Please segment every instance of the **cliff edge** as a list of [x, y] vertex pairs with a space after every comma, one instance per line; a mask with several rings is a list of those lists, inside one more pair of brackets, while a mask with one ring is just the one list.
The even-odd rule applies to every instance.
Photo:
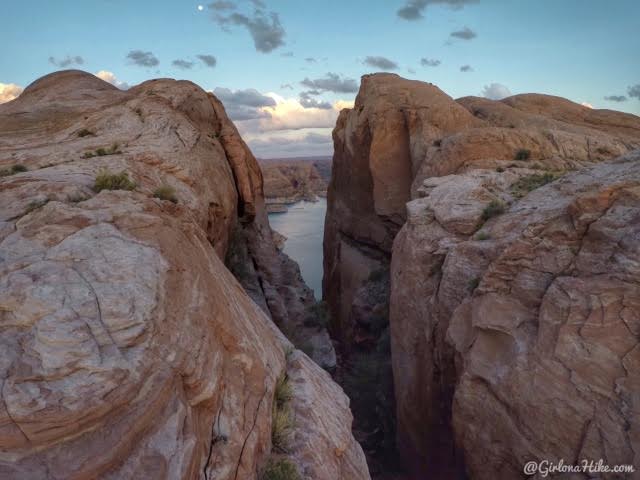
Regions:
[[[165, 79], [146, 82], [124, 92], [84, 72], [66, 71], [44, 77], [27, 88], [19, 98], [0, 107], [0, 370], [2, 402], [0, 406], [0, 477], [7, 478], [87, 479], [91, 478], [226, 479], [254, 479], [273, 462], [289, 462], [307, 479], [369, 479], [361, 448], [351, 435], [348, 399], [323, 370], [292, 346], [272, 321], [290, 322], [272, 306], [287, 303], [300, 286], [282, 265], [294, 268], [277, 253], [265, 215], [260, 169], [218, 100], [192, 83]], [[233, 248], [245, 249], [250, 254], [255, 303], [223, 263]], [[321, 408], [326, 414], [321, 422], [314, 408]], [[292, 303], [293, 309], [304, 310], [304, 304]]]
[[[562, 458], [569, 463], [582, 458], [605, 459], [608, 464], [634, 463], [637, 447], [633, 413], [639, 392], [636, 375], [630, 367], [637, 346], [638, 286], [638, 215], [638, 153], [628, 153], [640, 147], [640, 117], [607, 110], [592, 110], [561, 98], [534, 94], [519, 95], [499, 101], [470, 97], [454, 100], [432, 84], [406, 80], [394, 74], [365, 75], [353, 109], [342, 111], [334, 131], [335, 155], [329, 191], [324, 244], [324, 294], [333, 315], [333, 331], [346, 354], [380, 361], [381, 346], [389, 339], [395, 401], [397, 447], [405, 465], [419, 478], [450, 478], [465, 471], [473, 478], [519, 478], [525, 461]], [[373, 398], [389, 398], [391, 392], [381, 389]]]

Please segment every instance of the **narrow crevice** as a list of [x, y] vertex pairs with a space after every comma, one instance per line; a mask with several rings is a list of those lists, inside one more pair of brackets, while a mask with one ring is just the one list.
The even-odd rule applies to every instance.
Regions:
[[246, 445], [255, 428], [261, 407], [262, 404], [269, 390], [265, 387], [264, 392], [259, 401], [254, 416], [252, 425], [247, 435], [244, 440], [236, 466], [234, 480], [237, 480], [239, 471]]
[[213, 453], [214, 448], [218, 442], [226, 442], [227, 440], [226, 436], [220, 434], [220, 418], [224, 409], [224, 388], [221, 397], [221, 407], [212, 423], [211, 430], [211, 439], [208, 452], [207, 458], [204, 467], [203, 472], [205, 480], [209, 480], [208, 470], [211, 460]]
[[5, 399], [4, 389], [6, 385], [6, 380], [3, 380], [0, 389], [0, 396], [1, 394], [5, 410], [9, 419], [16, 427], [20, 432], [27, 442], [30, 444], [32, 443], [30, 439], [26, 433], [19, 424], [14, 418], [11, 413]]

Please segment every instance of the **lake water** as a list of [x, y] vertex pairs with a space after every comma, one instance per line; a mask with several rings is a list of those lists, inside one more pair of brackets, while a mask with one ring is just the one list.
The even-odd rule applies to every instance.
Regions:
[[275, 213], [269, 214], [269, 221], [272, 228], [287, 237], [283, 251], [300, 266], [302, 276], [309, 287], [314, 291], [316, 297], [319, 301], [322, 296], [323, 258], [323, 241], [324, 221], [326, 210], [326, 199], [320, 198], [318, 202], [299, 202], [290, 206], [286, 213]]

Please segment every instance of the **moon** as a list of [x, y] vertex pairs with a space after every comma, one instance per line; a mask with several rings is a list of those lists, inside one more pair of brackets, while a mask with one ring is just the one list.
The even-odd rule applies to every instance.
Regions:
[[198, 5], [197, 7], [198, 11], [202, 11], [201, 12], [204, 10], [204, 6], [202, 5]]

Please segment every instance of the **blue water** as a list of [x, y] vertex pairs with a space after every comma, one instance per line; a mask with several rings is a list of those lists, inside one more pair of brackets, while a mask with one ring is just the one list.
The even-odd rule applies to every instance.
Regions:
[[269, 221], [272, 228], [287, 237], [283, 251], [295, 261], [300, 267], [303, 278], [307, 284], [314, 292], [316, 299], [320, 300], [322, 296], [323, 252], [322, 245], [323, 241], [324, 221], [326, 210], [326, 199], [322, 198], [317, 202], [300, 202], [290, 206], [286, 213], [273, 213], [269, 215]]

